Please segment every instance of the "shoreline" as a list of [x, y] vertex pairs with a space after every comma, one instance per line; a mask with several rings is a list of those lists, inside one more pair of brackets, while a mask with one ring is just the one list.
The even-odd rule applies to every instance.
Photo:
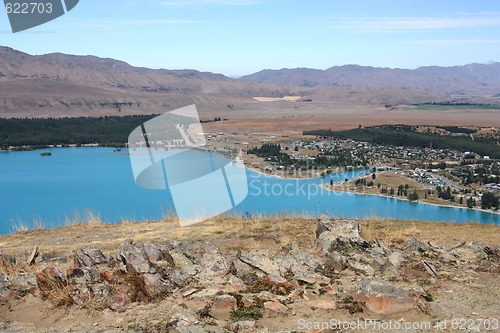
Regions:
[[[318, 177], [314, 176], [306, 177], [290, 177], [282, 176], [274, 174], [269, 174], [262, 171], [253, 167], [247, 165], [244, 165], [247, 169], [251, 170], [265, 176], [269, 176], [285, 180], [305, 180], [316, 179], [325, 178], [320, 176]], [[368, 169], [354, 169], [356, 170], [348, 171], [333, 172], [329, 174], [338, 174], [352, 172], [363, 170], [370, 170]]]
[[[430, 205], [446, 208], [456, 208], [460, 209], [473, 210], [485, 213], [500, 215], [500, 211], [492, 211], [479, 208], [471, 208], [453, 205], [441, 204], [433, 203], [417, 200], [418, 201], [413, 201], [414, 203]], [[382, 194], [366, 193], [360, 193], [347, 190], [335, 190], [328, 187], [330, 183], [323, 183], [318, 185], [319, 186], [324, 188], [329, 191], [336, 192], [340, 192], [352, 194], [357, 195], [369, 195], [382, 197], [386, 198], [395, 199], [407, 202], [411, 202], [407, 199], [405, 199]], [[290, 180], [299, 180], [320, 179], [325, 177], [312, 177], [304, 178], [286, 177], [270, 174], [265, 173], [257, 169], [246, 166], [247, 168], [260, 174], [266, 176], [274, 177], [279, 179]], [[341, 173], [350, 172], [354, 171], [345, 171], [343, 172], [337, 172], [337, 174]], [[332, 184], [337, 184], [340, 182], [335, 182]], [[358, 179], [360, 176], [357, 177], [352, 179]], [[332, 172], [333, 175], [336, 172]], [[364, 170], [369, 170], [368, 168]], [[382, 173], [388, 171], [383, 171]]]
[[[297, 181], [302, 180], [307, 181], [313, 179], [319, 180], [314, 182], [315, 186], [323, 186], [323, 188], [333, 192], [341, 193], [341, 192], [353, 194], [366, 194], [384, 197], [387, 198], [396, 199], [409, 202], [406, 198], [400, 198], [392, 196], [375, 193], [359, 193], [341, 188], [337, 189], [333, 188], [329, 188], [329, 181], [333, 175], [333, 177], [347, 173], [359, 173], [356, 178], [353, 176], [351, 180], [364, 176], [364, 174], [370, 169], [364, 169], [349, 171], [334, 172], [325, 177], [318, 177], [298, 178], [284, 177], [279, 175], [267, 174], [259, 170], [245, 166], [249, 169], [256, 172], [255, 175], [262, 175], [274, 177], [281, 180], [295, 180]], [[476, 211], [487, 214], [496, 214], [488, 218], [488, 220], [492, 218], [494, 224], [497, 224], [495, 216], [500, 215], [500, 212], [491, 211], [478, 208], [470, 208], [451, 205], [436, 203], [430, 203], [419, 200], [414, 203], [422, 203], [439, 207], [448, 208], [456, 208], [469, 209], [472, 211]], [[341, 177], [342, 180], [339, 180], [333, 184], [341, 184], [343, 181], [343, 177]], [[97, 148], [95, 147], [68, 147], [71, 148]], [[309, 208], [309, 212], [314, 212], [314, 208]], [[113, 149], [112, 147], [96, 147], [101, 148]], [[65, 147], [49, 148], [52, 149], [61, 149]], [[303, 214], [307, 212], [305, 209], [303, 212], [298, 212]], [[479, 221], [483, 219], [481, 218], [473, 221]]]
[[485, 213], [500, 215], [500, 211], [492, 211], [479, 208], [471, 208], [459, 206], [442, 204], [432, 203], [427, 202], [418, 200], [416, 201], [409, 201], [408, 199], [400, 198], [393, 196], [381, 194], [367, 193], [360, 193], [347, 190], [335, 190], [328, 187], [326, 183], [325, 184], [317, 185], [323, 187], [327, 190], [334, 192], [341, 192], [353, 194], [358, 195], [367, 195], [376, 196], [393, 199], [399, 200], [407, 202], [437, 206], [445, 208], [456, 208], [460, 209], [473, 210]]

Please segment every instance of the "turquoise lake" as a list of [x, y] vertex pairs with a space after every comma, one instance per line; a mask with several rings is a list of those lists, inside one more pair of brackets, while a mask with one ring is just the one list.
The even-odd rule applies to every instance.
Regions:
[[[115, 153], [112, 148], [54, 148], [42, 150], [21, 152], [0, 152], [0, 233], [5, 234], [13, 231], [12, 226], [22, 224], [31, 227], [36, 220], [48, 228], [63, 225], [77, 215], [89, 211], [99, 214], [104, 222], [114, 223], [124, 220], [155, 220], [166, 216], [173, 206], [170, 190], [148, 190], [140, 188], [135, 184], [127, 149]], [[317, 185], [346, 178], [350, 179], [366, 172], [365, 170], [330, 175], [323, 178], [300, 180], [282, 179], [247, 170], [249, 194], [231, 213], [242, 215], [272, 215], [280, 212], [299, 213], [309, 216], [316, 216], [324, 212], [333, 217], [361, 218], [366, 217], [377, 217], [432, 221], [441, 221], [462, 223], [470, 221], [493, 224], [500, 224], [500, 215], [465, 209], [443, 207], [376, 196], [326, 191]], [[40, 152], [51, 152], [52, 156], [40, 156]]]

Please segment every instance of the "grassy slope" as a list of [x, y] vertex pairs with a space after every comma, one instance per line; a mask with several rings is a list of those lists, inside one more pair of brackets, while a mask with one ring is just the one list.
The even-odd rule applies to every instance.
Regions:
[[[40, 252], [52, 257], [66, 254], [86, 245], [95, 246], [107, 251], [116, 251], [126, 239], [132, 238], [137, 241], [151, 241], [164, 242], [169, 240], [190, 241], [205, 241], [217, 243], [225, 253], [235, 252], [239, 247], [248, 250], [259, 248], [278, 249], [294, 241], [307, 248], [313, 246], [315, 240], [316, 220], [297, 217], [282, 216], [284, 217], [263, 217], [247, 219], [228, 217], [222, 217], [186, 227], [181, 228], [176, 220], [137, 223], [127, 222], [116, 225], [106, 224], [96, 220], [89, 223], [47, 230], [25, 231], [0, 237], [0, 246], [3, 252], [26, 259], [34, 246], [39, 246]], [[401, 242], [414, 236], [424, 241], [433, 241], [451, 247], [460, 241], [480, 241], [492, 246], [500, 246], [500, 226], [473, 223], [461, 224], [380, 219], [376, 218], [368, 218], [360, 221], [363, 226], [363, 236], [369, 240], [379, 237], [390, 242]]]

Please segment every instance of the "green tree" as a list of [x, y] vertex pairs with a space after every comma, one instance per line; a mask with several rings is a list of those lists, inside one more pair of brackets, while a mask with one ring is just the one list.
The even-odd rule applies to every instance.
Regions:
[[414, 190], [414, 192], [409, 195], [408, 198], [409, 201], [418, 201], [419, 197], [417, 193], [416, 194], [416, 190]]
[[494, 207], [497, 209], [499, 208], [500, 202], [499, 204], [499, 199], [494, 193], [490, 192], [484, 192], [481, 199], [481, 208], [484, 209], [490, 209]]

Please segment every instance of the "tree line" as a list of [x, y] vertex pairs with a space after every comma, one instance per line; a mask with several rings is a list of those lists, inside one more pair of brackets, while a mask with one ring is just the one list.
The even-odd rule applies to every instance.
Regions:
[[[98, 143], [103, 146], [110, 146], [123, 147], [127, 143], [129, 134], [137, 127], [158, 115], [153, 115], [115, 116], [93, 117], [57, 118], [24, 118], [0, 119], [0, 149], [6, 149], [12, 146], [16, 147], [29, 146], [37, 148], [46, 147], [50, 145], [81, 145], [85, 144]], [[173, 122], [164, 122], [165, 126], [169, 126], [173, 128], [161, 128], [167, 133], [176, 134], [175, 123], [182, 124], [188, 124], [194, 121], [192, 119], [176, 115], [167, 114], [166, 117], [172, 118]]]
[[473, 140], [468, 136], [452, 136], [427, 133], [419, 133], [414, 126], [404, 125], [382, 125], [341, 131], [323, 130], [318, 130], [304, 131], [303, 135], [314, 135], [327, 138], [332, 137], [340, 139], [348, 139], [386, 145], [428, 148], [443, 149], [455, 149], [461, 151], [472, 151], [482, 155], [487, 155], [495, 159], [500, 159], [500, 148], [492, 138], [476, 138]]

